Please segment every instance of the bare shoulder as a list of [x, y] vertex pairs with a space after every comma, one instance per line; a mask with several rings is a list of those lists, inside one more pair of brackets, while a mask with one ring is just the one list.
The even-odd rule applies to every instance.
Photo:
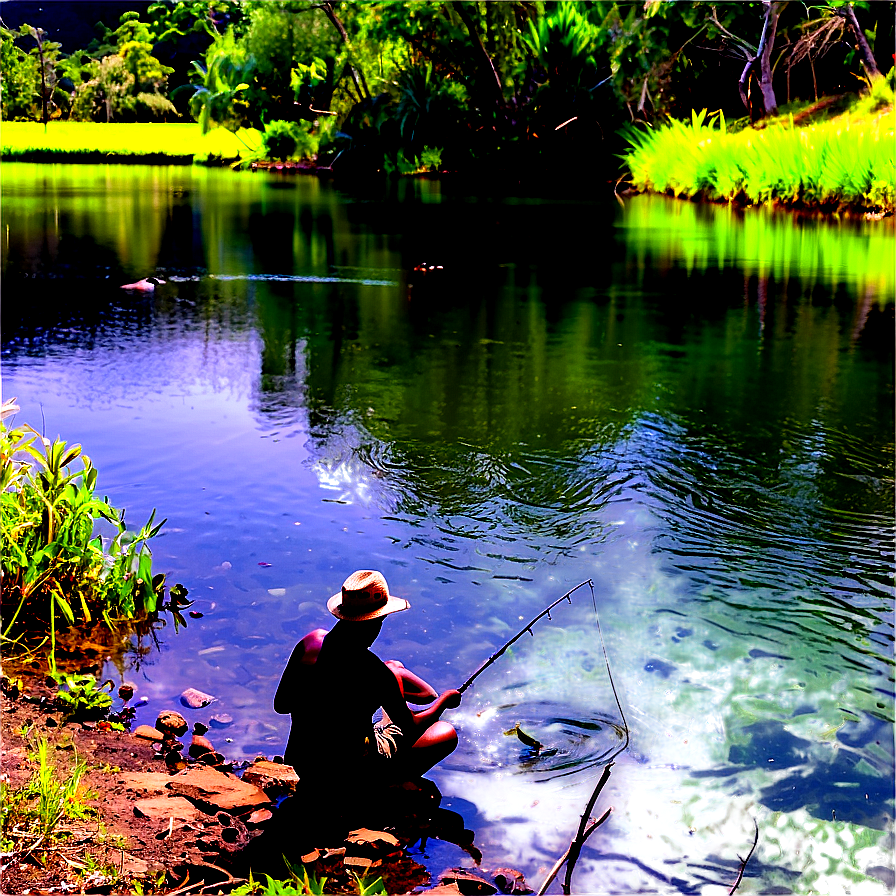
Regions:
[[319, 653], [325, 637], [328, 633], [325, 629], [319, 628], [310, 632], [303, 637], [297, 646], [296, 651], [298, 657], [303, 664], [313, 664], [316, 660]]

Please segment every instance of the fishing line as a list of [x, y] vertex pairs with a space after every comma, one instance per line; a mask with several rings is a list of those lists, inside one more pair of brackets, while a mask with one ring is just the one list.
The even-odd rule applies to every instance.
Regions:
[[606, 760], [607, 766], [621, 753], [628, 747], [630, 740], [630, 733], [618, 693], [613, 678], [597, 609], [593, 582], [589, 579], [587, 582], [591, 589], [592, 602], [594, 611], [597, 628], [609, 680], [616, 704], [622, 719], [625, 736], [624, 742], [622, 746]]

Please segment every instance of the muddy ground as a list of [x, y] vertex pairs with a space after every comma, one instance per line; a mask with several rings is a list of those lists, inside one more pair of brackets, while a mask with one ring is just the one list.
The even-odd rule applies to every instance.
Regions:
[[[533, 891], [513, 868], [481, 869], [472, 831], [464, 830], [460, 817], [439, 807], [440, 797], [433, 783], [422, 780], [383, 790], [365, 810], [335, 817], [308, 811], [300, 781], [297, 794], [290, 795], [289, 767], [260, 762], [251, 771], [234, 767], [223, 757], [198, 750], [189, 730], [180, 735], [182, 761], [169, 748], [174, 735], [163, 745], [161, 733], [111, 730], [106, 721], [68, 721], [54, 703], [55, 686], [38, 664], [20, 665], [5, 661], [0, 709], [0, 743], [6, 805], [10, 793], [25, 787], [37, 768], [33, 749], [40, 738], [46, 738], [57, 779], [66, 777], [79, 756], [88, 765], [77, 800], [88, 809], [85, 818], [61, 820], [53, 837], [42, 839], [16, 816], [6, 817], [0, 886], [2, 894], [87, 893], [229, 893], [252, 873], [257, 880], [267, 873], [286, 879], [283, 855], [318, 878], [327, 876], [327, 893], [357, 893], [357, 878], [381, 878], [389, 894], [419, 893], [433, 887], [437, 893], [525, 893]], [[430, 836], [460, 844], [470, 857], [462, 869], [448, 869], [436, 880], [406, 853], [406, 847]]]

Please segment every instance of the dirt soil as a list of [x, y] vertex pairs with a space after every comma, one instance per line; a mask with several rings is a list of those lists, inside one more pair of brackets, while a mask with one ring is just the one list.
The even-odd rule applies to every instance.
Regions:
[[[55, 684], [36, 666], [16, 666], [5, 660], [0, 708], [0, 755], [4, 785], [13, 792], [25, 786], [38, 766], [32, 755], [37, 738], [46, 738], [57, 779], [66, 777], [78, 756], [88, 767], [80, 792], [80, 801], [91, 810], [84, 820], [63, 819], [56, 830], [63, 835], [41, 843], [11, 831], [13, 843], [0, 857], [0, 893], [11, 896], [57, 893], [228, 893], [253, 870], [256, 880], [266, 872], [285, 879], [282, 857], [285, 850], [317, 877], [327, 876], [327, 893], [357, 893], [357, 877], [381, 877], [390, 895], [418, 892], [434, 885], [437, 893], [531, 893], [521, 875], [511, 869], [496, 869], [489, 875], [477, 866], [480, 857], [460, 817], [439, 807], [440, 795], [432, 783], [424, 780], [390, 789], [370, 817], [371, 823], [352, 834], [317, 817], [310, 819], [300, 796], [293, 796], [277, 807], [276, 795], [269, 808], [239, 804], [223, 812], [212, 797], [181, 787], [182, 819], [172, 809], [170, 788], [177, 774], [221, 775], [182, 751], [187, 762], [168, 766], [158, 744], [127, 731], [111, 730], [106, 722], [68, 722], [54, 704]], [[405, 853], [405, 847], [429, 836], [460, 844], [471, 856], [463, 869], [449, 869], [437, 880]], [[163, 798], [165, 808], [155, 814], [146, 807]]]

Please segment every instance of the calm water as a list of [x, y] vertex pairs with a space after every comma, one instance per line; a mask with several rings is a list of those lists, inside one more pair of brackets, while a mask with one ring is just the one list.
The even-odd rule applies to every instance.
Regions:
[[[3, 395], [19, 397], [22, 420], [83, 445], [100, 470], [99, 487], [139, 525], [154, 507], [168, 521], [154, 551], [157, 569], [188, 586], [202, 615], [125, 671], [149, 701], [138, 721], [149, 721], [190, 685], [220, 698], [190, 720], [225, 711], [236, 719], [215, 741], [235, 760], [282, 752], [289, 720], [272, 713], [272, 694], [292, 645], [306, 630], [329, 623], [324, 601], [355, 568], [378, 567], [413, 609], [389, 620], [377, 645], [383, 658], [398, 657], [440, 688], [458, 685], [529, 618], [580, 581], [590, 579], [631, 738], [597, 807], [615, 810], [584, 851], [574, 880], [577, 893], [717, 893], [732, 884], [758, 824], [761, 836], [741, 893], [888, 893], [893, 891], [893, 374], [894, 244], [892, 224], [830, 225], [643, 197], [632, 200], [474, 197], [448, 185], [412, 181], [350, 197], [319, 181], [206, 170], [5, 164], [2, 171]], [[516, 864], [536, 887], [571, 838], [605, 756], [619, 745], [619, 724], [587, 586], [477, 680], [452, 718], [461, 733], [460, 749], [431, 775], [477, 836], [486, 866]], [[123, 294], [116, 286], [155, 272], [169, 280], [152, 298]], [[454, 846], [431, 844], [420, 857], [436, 872], [464, 857]], [[548, 747], [538, 758], [503, 733], [518, 722]], [[414, 279], [408, 272], [419, 262], [444, 265], [442, 274]]]

